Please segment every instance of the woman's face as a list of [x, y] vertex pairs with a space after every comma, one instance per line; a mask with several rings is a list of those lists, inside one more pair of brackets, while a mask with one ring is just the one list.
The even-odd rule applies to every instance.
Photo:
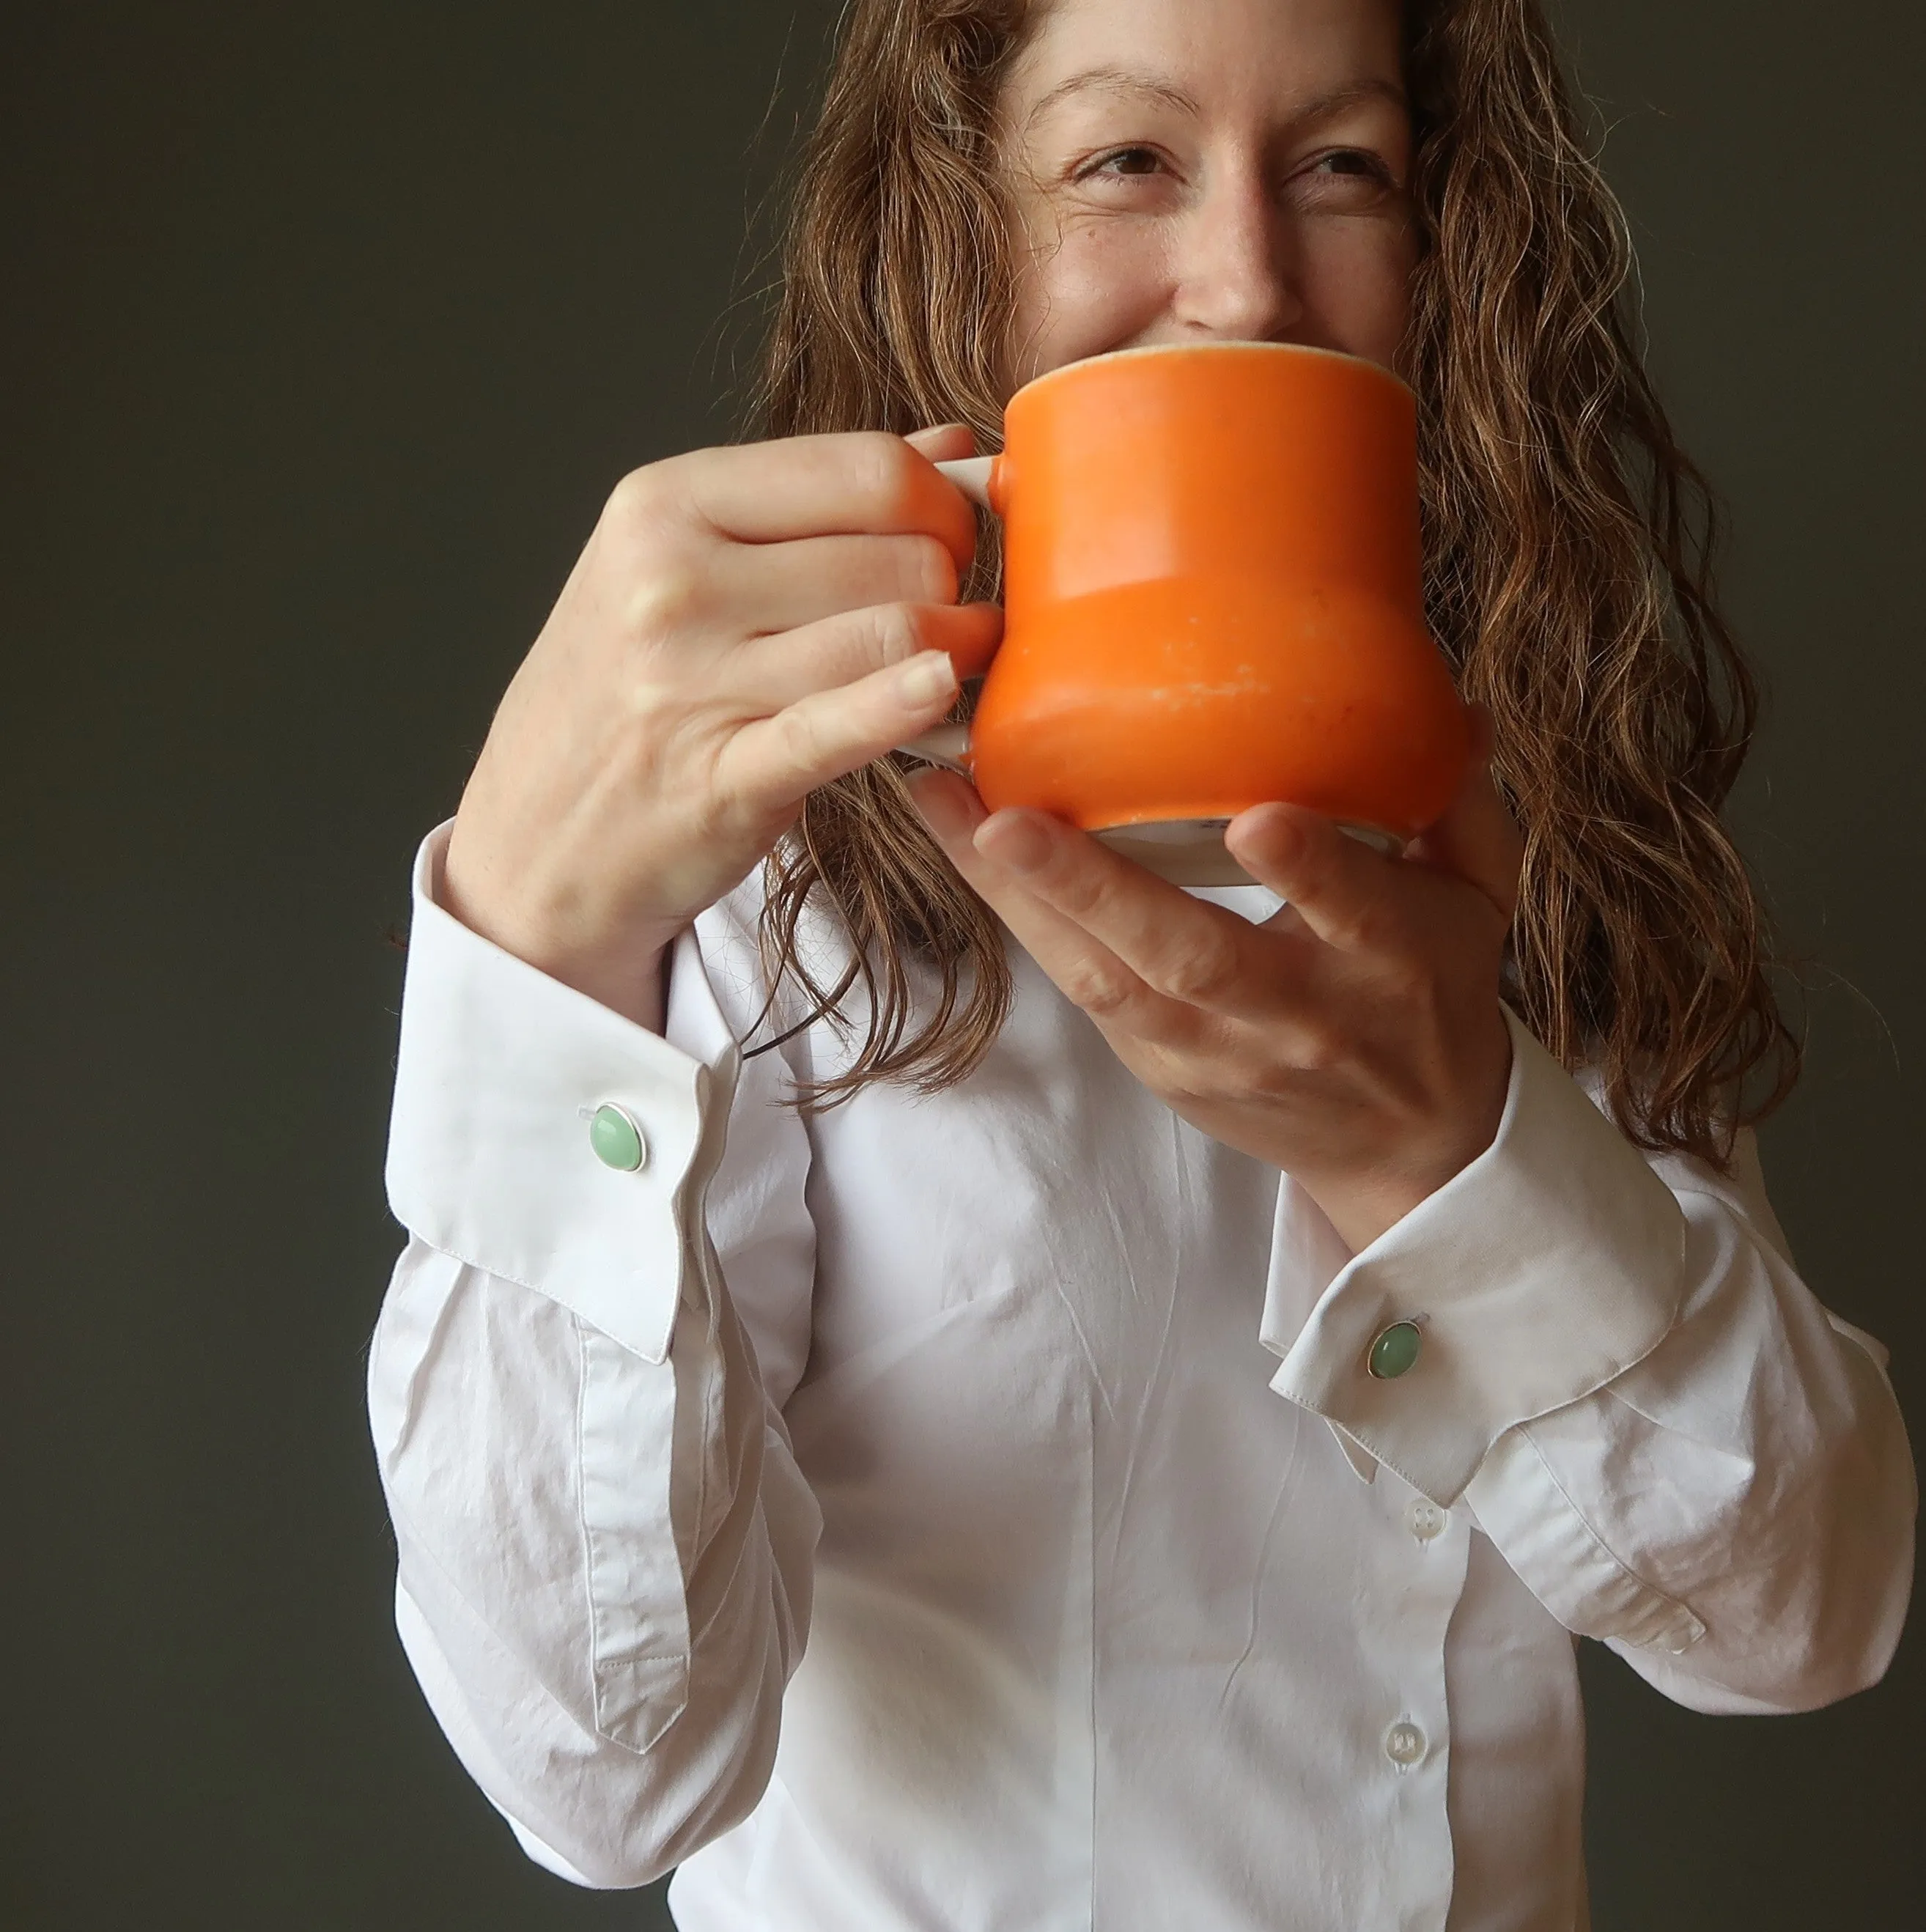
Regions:
[[1009, 372], [1012, 386], [1064, 363], [1124, 346], [1229, 339], [1284, 341], [1340, 350], [1394, 366], [1405, 331], [1416, 245], [1406, 192], [1412, 142], [1402, 82], [1397, 0], [1037, 0], [1047, 10], [1011, 72], [1000, 104], [1018, 216], [1016, 314]]

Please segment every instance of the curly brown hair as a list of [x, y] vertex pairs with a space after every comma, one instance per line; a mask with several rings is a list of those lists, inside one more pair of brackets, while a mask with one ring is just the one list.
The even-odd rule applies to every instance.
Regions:
[[[1747, 869], [1719, 817], [1752, 734], [1756, 692], [1710, 587], [1714, 509], [1702, 477], [1678, 446], [1634, 347], [1627, 226], [1586, 146], [1538, 0], [1411, 0], [1404, 10], [1406, 76], [1416, 137], [1411, 197], [1421, 243], [1405, 361], [1420, 401], [1428, 610], [1464, 694], [1491, 710], [1498, 778], [1526, 835], [1510, 994], [1532, 1029], [1568, 1067], [1595, 1070], [1617, 1123], [1638, 1144], [1726, 1160], [1735, 1124], [1760, 1117], [1791, 1088], [1799, 1054], [1769, 986], [1765, 921]], [[758, 407], [758, 432], [772, 435], [967, 422], [989, 448], [998, 442], [1012, 291], [995, 111], [1001, 79], [1024, 40], [1024, 0], [853, 0], [796, 185]], [[977, 1065], [1008, 1016], [1012, 983], [1000, 928], [944, 860], [908, 800], [901, 760], [883, 760], [815, 793], [768, 866], [762, 938], [773, 984], [797, 983], [813, 1014], [836, 1013], [860, 987], [868, 1029], [847, 1070], [802, 1094], [806, 1106], [832, 1105], [879, 1078], [938, 1089]], [[849, 969], [832, 986], [814, 977], [798, 935], [808, 904], [832, 908], [852, 940]], [[974, 590], [994, 580], [994, 550], [985, 552]]]

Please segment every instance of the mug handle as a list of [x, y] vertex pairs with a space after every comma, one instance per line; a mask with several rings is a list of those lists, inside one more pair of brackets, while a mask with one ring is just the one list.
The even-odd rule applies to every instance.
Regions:
[[[896, 748], [968, 778], [972, 776], [969, 759], [968, 728], [965, 724], [951, 722], [938, 726]], [[994, 513], [990, 499], [990, 478], [998, 458], [992, 455], [938, 462], [933, 466], [971, 502]]]
[[933, 466], [973, 502], [984, 508], [994, 510], [989, 496], [992, 474], [999, 459], [994, 454], [936, 463]]

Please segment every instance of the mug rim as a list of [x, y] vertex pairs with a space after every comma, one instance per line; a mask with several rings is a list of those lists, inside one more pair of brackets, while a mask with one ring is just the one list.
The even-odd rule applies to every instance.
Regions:
[[1010, 394], [1006, 410], [1022, 396], [1057, 378], [1095, 366], [1130, 358], [1235, 352], [1316, 357], [1336, 361], [1371, 371], [1394, 385], [1415, 402], [1417, 395], [1410, 385], [1394, 371], [1367, 358], [1316, 345], [1250, 340], [1218, 339], [1197, 343], [1162, 343], [1136, 345], [1072, 360], [1035, 376]]

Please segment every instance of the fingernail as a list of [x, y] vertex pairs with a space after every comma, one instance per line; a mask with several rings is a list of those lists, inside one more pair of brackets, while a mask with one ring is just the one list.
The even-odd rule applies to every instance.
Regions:
[[1270, 805], [1250, 808], [1234, 820], [1227, 835], [1227, 844], [1240, 850], [1255, 844], [1257, 858], [1287, 865], [1300, 852], [1303, 844], [1302, 831], [1291, 813]]
[[978, 850], [1000, 867], [1019, 874], [1039, 870], [1049, 858], [1052, 842], [1032, 814], [1018, 810], [993, 814], [979, 827], [975, 841]]
[[948, 654], [940, 650], [921, 652], [898, 668], [896, 680], [898, 694], [907, 703], [920, 707], [954, 694], [957, 685], [953, 668]]
[[971, 815], [965, 803], [957, 797], [954, 788], [934, 774], [922, 773], [911, 777], [908, 782], [911, 802], [932, 833], [941, 843], [966, 837], [971, 828]]
[[1294, 856], [1304, 844], [1303, 830], [1294, 817], [1288, 812], [1273, 812], [1264, 829], [1264, 835], [1276, 852], [1283, 856]]

